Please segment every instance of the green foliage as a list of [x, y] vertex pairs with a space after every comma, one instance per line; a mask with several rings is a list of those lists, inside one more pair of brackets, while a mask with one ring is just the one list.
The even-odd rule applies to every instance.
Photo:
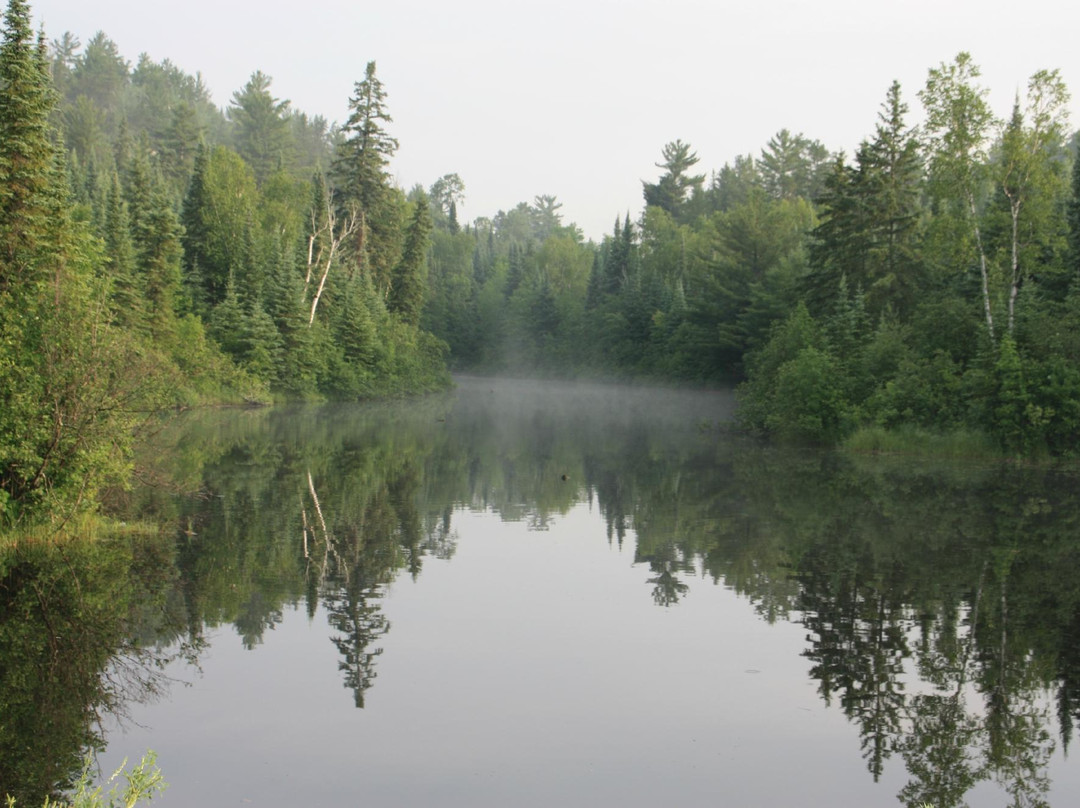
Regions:
[[419, 321], [424, 300], [426, 267], [426, 258], [432, 225], [427, 197], [421, 193], [414, 203], [414, 212], [406, 233], [404, 247], [401, 258], [393, 274], [387, 305], [390, 311], [399, 315], [405, 322], [416, 325]]
[[693, 196], [700, 194], [705, 177], [701, 175], [691, 175], [686, 173], [700, 161], [695, 152], [690, 152], [690, 145], [678, 140], [664, 145], [662, 152], [664, 160], [656, 166], [664, 169], [664, 173], [656, 184], [644, 183], [644, 196], [646, 205], [658, 207], [665, 211], [678, 221], [683, 221], [687, 214], [687, 204]]
[[[452, 366], [727, 383], [745, 379], [746, 422], [756, 429], [783, 432], [776, 397], [783, 364], [786, 391], [809, 385], [828, 360], [837, 369], [836, 391], [820, 390], [823, 411], [842, 401], [844, 414], [790, 434], [838, 434], [854, 424], [917, 424], [940, 429], [976, 423], [1026, 452], [1071, 453], [1069, 392], [1080, 349], [1059, 324], [1075, 276], [1075, 192], [1066, 187], [1064, 86], [1055, 70], [1033, 74], [1023, 101], [1000, 131], [969, 54], [931, 70], [920, 96], [928, 124], [916, 134], [896, 82], [889, 88], [873, 131], [848, 161], [795, 130], [780, 129], [756, 157], [741, 155], [706, 180], [693, 149], [680, 139], [664, 145], [658, 181], [643, 183], [646, 207], [638, 220], [627, 213], [599, 244], [585, 243], [554, 195], [543, 194], [470, 224], [457, 218], [466, 185], [458, 174], [445, 174], [431, 185], [431, 199], [393, 187], [389, 166], [397, 148], [385, 90], [371, 61], [349, 99], [349, 118], [339, 132], [272, 96], [270, 78], [256, 70], [223, 114], [199, 78], [143, 56], [132, 67], [103, 33], [84, 47], [70, 34], [55, 41], [50, 55], [31, 41], [26, 3], [15, 2], [7, 35], [0, 162], [12, 175], [0, 192], [0, 206], [18, 226], [0, 226], [4, 258], [0, 289], [13, 289], [17, 278], [35, 282], [5, 299], [9, 310], [36, 311], [22, 296], [45, 295], [52, 264], [41, 258], [60, 244], [54, 211], [70, 205], [72, 222], [85, 223], [105, 241], [104, 255], [88, 245], [84, 268], [101, 281], [94, 289], [108, 323], [168, 379], [173, 401], [269, 396], [353, 396], [408, 389], [398, 370], [425, 387], [437, 376], [427, 362], [445, 344]], [[818, 336], [770, 366], [770, 341], [802, 303]], [[1006, 330], [1016, 343], [1028, 402], [1005, 401], [996, 339]], [[63, 122], [70, 169], [53, 154], [49, 122]], [[8, 318], [8, 342], [32, 344], [36, 327]], [[48, 177], [69, 174], [71, 201]], [[330, 168], [311, 198], [305, 178]]]
[[254, 219], [258, 201], [254, 173], [237, 154], [222, 146], [218, 146], [196, 157], [194, 173], [183, 205], [181, 220], [184, 229], [183, 244], [185, 273], [198, 280], [197, 286], [189, 285], [197, 300], [196, 313], [207, 311], [223, 301], [230, 276], [243, 265], [244, 233], [249, 221]]
[[795, 358], [781, 365], [777, 372], [770, 408], [765, 424], [768, 429], [782, 438], [796, 441], [828, 444], [836, 441], [844, 432], [847, 411], [839, 365], [829, 354], [816, 348], [808, 347], [800, 351]]
[[[83, 756], [103, 746], [101, 719], [129, 699], [154, 696], [162, 686], [154, 667], [169, 658], [161, 649], [140, 646], [134, 639], [137, 623], [159, 625], [163, 622], [169, 571], [174, 565], [172, 540], [156, 531], [114, 531], [95, 518], [81, 518], [60, 529], [53, 527], [0, 534], [0, 713], [0, 797], [16, 798], [21, 806], [39, 804], [42, 797], [73, 788], [85, 800], [95, 793]], [[108, 676], [109, 666], [117, 655], [130, 664], [129, 675], [119, 679]], [[140, 768], [147, 778], [152, 775], [152, 762]], [[137, 772], [133, 782], [147, 782]]]
[[338, 189], [336, 202], [343, 210], [353, 205], [359, 209], [362, 217], [360, 245], [355, 259], [372, 275], [375, 288], [385, 297], [391, 288], [391, 272], [397, 263], [400, 252], [400, 193], [390, 185], [387, 165], [399, 146], [397, 141], [385, 128], [392, 120], [386, 104], [387, 91], [376, 75], [375, 61], [369, 61], [366, 66], [364, 79], [355, 84], [353, 96], [349, 100], [349, 117], [341, 129], [345, 137], [336, 151], [333, 164], [333, 176]]
[[[11, 0], [6, 11], [0, 61], [0, 339], [0, 521], [10, 525], [47, 517], [59, 520], [95, 506], [99, 489], [123, 482], [129, 469], [132, 434], [152, 412], [164, 406], [226, 401], [267, 401], [269, 396], [374, 395], [432, 389], [446, 384], [444, 344], [416, 329], [427, 290], [425, 271], [430, 227], [427, 202], [417, 205], [412, 225], [405, 225], [403, 195], [390, 184], [387, 163], [397, 144], [382, 128], [389, 120], [373, 62], [357, 89], [336, 164], [342, 192], [326, 191], [312, 207], [306, 184], [290, 173], [330, 163], [333, 132], [322, 119], [307, 119], [270, 95], [270, 80], [258, 70], [234, 98], [228, 119], [215, 108], [204, 85], [169, 63], [140, 58], [134, 70], [102, 32], [83, 48], [70, 34], [55, 42], [52, 56], [32, 37], [28, 4]], [[52, 126], [62, 121], [70, 169]], [[444, 193], [452, 203], [464, 187], [460, 181]], [[392, 323], [387, 304], [405, 323]], [[546, 211], [557, 225], [553, 198]]]
[[[775, 398], [782, 368], [795, 361], [806, 349], [814, 349], [807, 362], [807, 370], [822, 366], [821, 351], [825, 343], [820, 327], [813, 319], [804, 305], [800, 303], [786, 319], [773, 327], [769, 341], [748, 358], [748, 379], [739, 387], [740, 403], [739, 419], [747, 426], [756, 430], [768, 430], [778, 423], [775, 404]], [[789, 389], [798, 381], [797, 366], [788, 372], [790, 376]]]
[[[45, 799], [45, 808], [133, 808], [141, 803], [148, 802], [166, 789], [167, 785], [156, 763], [156, 754], [149, 750], [136, 765], [127, 770], [127, 760], [106, 780], [113, 785], [106, 794], [101, 786], [93, 786], [93, 757], [88, 755], [85, 761], [83, 771], [76, 783], [70, 797], [60, 800]], [[15, 800], [9, 800], [8, 808], [14, 808]], [[119, 780], [122, 776], [125, 782], [122, 787]]]
[[816, 199], [822, 190], [822, 181], [827, 171], [829, 153], [825, 146], [818, 141], [811, 141], [800, 133], [793, 135], [788, 129], [781, 129], [762, 150], [761, 159], [757, 165], [762, 187], [768, 195], [776, 199]]
[[235, 137], [237, 151], [252, 170], [257, 182], [261, 184], [275, 172], [288, 166], [291, 156], [290, 151], [291, 141], [288, 117], [289, 102], [276, 99], [270, 93], [271, 78], [260, 71], [255, 71], [244, 88], [234, 94], [228, 114], [236, 126]]
[[907, 425], [945, 429], [958, 428], [966, 422], [969, 413], [964, 397], [967, 390], [961, 367], [944, 351], [935, 352], [929, 359], [912, 357], [906, 350], [895, 351], [899, 357], [894, 369], [877, 377], [883, 380], [871, 395], [866, 407], [868, 418], [878, 424], [889, 427]]
[[887, 94], [873, 140], [863, 142], [856, 154], [856, 165], [850, 166], [838, 157], [824, 183], [822, 220], [814, 231], [811, 252], [813, 270], [806, 282], [807, 295], [815, 312], [825, 308], [841, 278], [865, 293], [869, 312], [875, 317], [887, 310], [904, 316], [915, 305], [922, 278], [921, 257], [919, 253], [921, 212], [922, 168], [918, 142], [903, 121], [908, 109], [901, 101], [899, 84], [894, 83]]
[[130, 431], [140, 421], [138, 410], [154, 406], [160, 394], [157, 358], [145, 355], [133, 338], [112, 328], [105, 284], [101, 281], [99, 244], [82, 222], [72, 220], [62, 162], [54, 153], [47, 134], [51, 94], [41, 52], [34, 53], [30, 38], [27, 7], [16, 0], [9, 4], [3, 45], [0, 49], [0, 79], [6, 83], [0, 113], [0, 244], [3, 254], [0, 296], [0, 484], [5, 493], [0, 522], [11, 524], [48, 515], [55, 519], [68, 518], [76, 510], [92, 507], [100, 485], [121, 480], [127, 469]]
[[1022, 454], [1031, 448], [1032, 433], [1030, 421], [1031, 403], [1025, 388], [1021, 360], [1013, 339], [1007, 337], [1001, 341], [997, 362], [994, 368], [996, 385], [992, 414], [991, 426], [1006, 450]]

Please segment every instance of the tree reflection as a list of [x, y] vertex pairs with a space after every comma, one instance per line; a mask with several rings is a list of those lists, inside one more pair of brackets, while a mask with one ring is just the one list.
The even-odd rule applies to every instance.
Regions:
[[977, 783], [994, 782], [1019, 806], [1045, 803], [1054, 723], [1067, 746], [1080, 705], [1080, 585], [1071, 570], [1080, 569], [1080, 542], [1071, 526], [1080, 522], [1074, 480], [1050, 472], [1016, 468], [965, 468], [767, 448], [733, 436], [697, 430], [695, 418], [650, 404], [618, 408], [604, 391], [584, 405], [556, 386], [534, 386], [511, 406], [485, 384], [452, 400], [439, 397], [406, 406], [304, 409], [196, 418], [175, 438], [170, 463], [188, 470], [203, 498], [145, 502], [146, 511], [188, 527], [176, 545], [182, 592], [193, 638], [207, 625], [232, 624], [247, 647], [255, 647], [289, 604], [326, 612], [345, 685], [362, 708], [392, 628], [381, 608], [386, 589], [399, 573], [420, 577], [427, 557], [450, 558], [456, 546], [455, 514], [469, 508], [541, 528], [580, 502], [600, 511], [611, 543], [631, 547], [656, 605], [677, 608], [702, 576], [747, 598], [764, 620], [797, 620], [806, 630], [810, 673], [825, 704], [835, 704], [857, 729], [862, 756], [874, 780], [902, 761], [910, 776], [898, 799], [909, 805], [959, 806]]
[[129, 701], [154, 699], [166, 685], [160, 669], [171, 656], [192, 654], [192, 647], [182, 642], [169, 653], [160, 646], [142, 644], [138, 638], [153, 635], [176, 639], [180, 615], [170, 610], [168, 573], [173, 570], [167, 543], [156, 537], [115, 537], [90, 541], [24, 544], [0, 552], [0, 800], [8, 793], [21, 805], [33, 805], [67, 787], [82, 768], [84, 750], [102, 748], [101, 720], [105, 714], [123, 715]]
[[910, 779], [897, 796], [908, 806], [932, 805], [937, 806], [959, 806], [964, 804], [964, 797], [975, 784], [986, 777], [985, 766], [981, 763], [976, 746], [980, 732], [980, 721], [968, 711], [962, 697], [956, 694], [946, 695], [917, 695], [906, 704], [910, 733], [900, 738], [900, 746]]
[[374, 665], [376, 658], [384, 652], [382, 648], [371, 646], [391, 629], [389, 622], [382, 613], [378, 602], [381, 597], [381, 584], [370, 579], [362, 568], [354, 568], [352, 576], [342, 589], [329, 592], [323, 597], [329, 613], [328, 622], [338, 634], [331, 639], [342, 657], [338, 668], [344, 672], [344, 685], [354, 691], [355, 707], [364, 708], [364, 692], [373, 685], [376, 676]]
[[804, 585], [797, 606], [803, 614], [802, 623], [810, 630], [811, 647], [803, 654], [814, 663], [810, 673], [819, 683], [819, 692], [827, 705], [836, 694], [845, 714], [859, 726], [863, 756], [876, 782], [901, 733], [901, 710], [904, 704], [903, 662], [909, 655], [907, 643], [903, 605], [894, 601], [889, 590], [882, 591], [881, 582], [862, 579], [857, 568], [837, 566], [837, 559], [823, 553], [810, 555], [801, 566], [800, 582]]

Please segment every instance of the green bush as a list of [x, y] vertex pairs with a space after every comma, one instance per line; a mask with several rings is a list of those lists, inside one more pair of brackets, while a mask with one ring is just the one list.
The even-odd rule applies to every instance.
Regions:
[[843, 393], [843, 377], [837, 361], [825, 351], [810, 347], [800, 351], [796, 358], [782, 365], [777, 374], [776, 385], [766, 425], [769, 430], [781, 438], [800, 442], [833, 443], [842, 436], [850, 412]]

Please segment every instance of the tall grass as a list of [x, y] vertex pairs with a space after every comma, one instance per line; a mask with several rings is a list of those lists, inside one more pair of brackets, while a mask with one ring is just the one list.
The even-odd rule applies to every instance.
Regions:
[[868, 426], [859, 428], [841, 444], [844, 450], [855, 453], [912, 455], [924, 457], [950, 459], [999, 460], [1005, 457], [1001, 450], [989, 436], [977, 430], [961, 429], [945, 432], [938, 432], [914, 426], [903, 426], [891, 430], [880, 426]]
[[29, 545], [59, 546], [75, 540], [92, 542], [106, 538], [154, 536], [160, 533], [161, 527], [149, 522], [123, 522], [91, 512], [84, 512], [62, 521], [48, 521], [16, 528], [0, 529], [0, 550]]
[[[156, 754], [149, 750], [139, 763], [130, 769], [126, 768], [127, 760], [106, 780], [106, 785], [112, 785], [106, 794], [103, 785], [94, 786], [93, 759], [91, 755], [86, 756], [82, 772], [68, 798], [59, 800], [46, 799], [42, 808], [131, 808], [143, 802], [148, 802], [168, 787], [156, 763]], [[6, 808], [16, 808], [16, 800], [9, 795], [5, 799]]]

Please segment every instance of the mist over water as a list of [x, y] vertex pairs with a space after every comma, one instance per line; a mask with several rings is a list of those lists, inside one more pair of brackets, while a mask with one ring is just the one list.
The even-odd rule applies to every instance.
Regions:
[[132, 492], [132, 510], [175, 529], [172, 552], [158, 551], [128, 623], [176, 682], [163, 699], [128, 704], [129, 722], [106, 726], [105, 770], [152, 747], [171, 786], [161, 805], [629, 805], [730, 802], [754, 805], [934, 805], [1071, 804], [1080, 793], [1077, 775], [1063, 753], [1075, 733], [1080, 673], [1074, 638], [1080, 615], [1075, 477], [1046, 470], [920, 462], [768, 447], [731, 431], [732, 393], [462, 377], [454, 392], [413, 401], [190, 414], [165, 435], [154, 456], [186, 496], [150, 489]]

